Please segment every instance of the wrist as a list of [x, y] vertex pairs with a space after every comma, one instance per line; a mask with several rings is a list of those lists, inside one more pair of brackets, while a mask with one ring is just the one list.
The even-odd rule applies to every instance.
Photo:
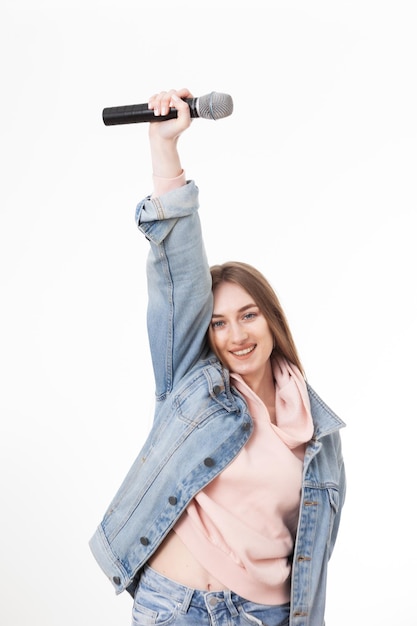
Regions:
[[152, 140], [151, 145], [152, 169], [155, 176], [168, 179], [175, 178], [181, 174], [182, 168], [177, 149], [177, 139], [172, 138], [168, 139], [158, 136], [157, 138]]

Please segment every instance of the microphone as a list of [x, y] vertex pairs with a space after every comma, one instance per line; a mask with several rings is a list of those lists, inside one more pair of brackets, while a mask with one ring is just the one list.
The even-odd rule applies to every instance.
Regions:
[[[168, 114], [163, 116], [155, 116], [153, 110], [148, 109], [148, 104], [136, 104], [130, 105], [104, 108], [102, 113], [103, 121], [106, 126], [145, 122], [160, 122], [178, 117], [177, 116], [177, 109], [171, 107]], [[230, 95], [216, 92], [211, 93], [197, 98], [185, 98], [184, 100], [189, 105], [191, 118], [202, 118], [215, 120], [229, 116], [233, 110], [233, 101]]]

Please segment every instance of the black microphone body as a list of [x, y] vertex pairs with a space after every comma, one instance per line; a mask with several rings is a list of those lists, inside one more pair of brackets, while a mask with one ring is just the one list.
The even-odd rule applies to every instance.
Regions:
[[[160, 122], [171, 119], [176, 118], [178, 113], [176, 108], [170, 108], [169, 114], [162, 116], [155, 116], [153, 110], [149, 109], [147, 104], [136, 104], [122, 106], [105, 108], [102, 113], [103, 121], [106, 126], [146, 122]], [[207, 95], [197, 98], [185, 98], [184, 100], [189, 105], [191, 118], [202, 118], [214, 120], [229, 116], [233, 110], [233, 102], [230, 95], [213, 92]]]

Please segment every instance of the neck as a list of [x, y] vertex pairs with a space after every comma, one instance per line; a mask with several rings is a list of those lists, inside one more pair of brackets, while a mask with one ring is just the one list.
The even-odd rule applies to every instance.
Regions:
[[253, 377], [249, 376], [243, 376], [244, 381], [263, 402], [269, 411], [272, 421], [275, 422], [275, 381], [274, 379], [271, 361], [268, 361], [263, 372]]

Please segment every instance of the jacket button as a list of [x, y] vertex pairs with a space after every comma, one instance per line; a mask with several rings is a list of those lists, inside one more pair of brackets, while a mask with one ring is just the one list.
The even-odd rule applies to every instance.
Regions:
[[177, 503], [177, 498], [174, 496], [170, 496], [168, 499], [169, 503], [172, 505], [176, 505]]
[[221, 388], [218, 384], [214, 385], [213, 389], [213, 393], [217, 396], [221, 393]]
[[141, 537], [140, 539], [140, 543], [145, 546], [149, 545], [149, 539], [146, 537]]
[[242, 425], [242, 430], [244, 431], [249, 431], [251, 426], [249, 422], [244, 422]]
[[113, 581], [116, 585], [120, 585], [121, 581], [120, 577], [116, 576], [114, 576], [112, 580], [113, 580]]
[[206, 467], [210, 467], [214, 466], [215, 462], [212, 458], [208, 457], [205, 459], [204, 460], [204, 464]]

